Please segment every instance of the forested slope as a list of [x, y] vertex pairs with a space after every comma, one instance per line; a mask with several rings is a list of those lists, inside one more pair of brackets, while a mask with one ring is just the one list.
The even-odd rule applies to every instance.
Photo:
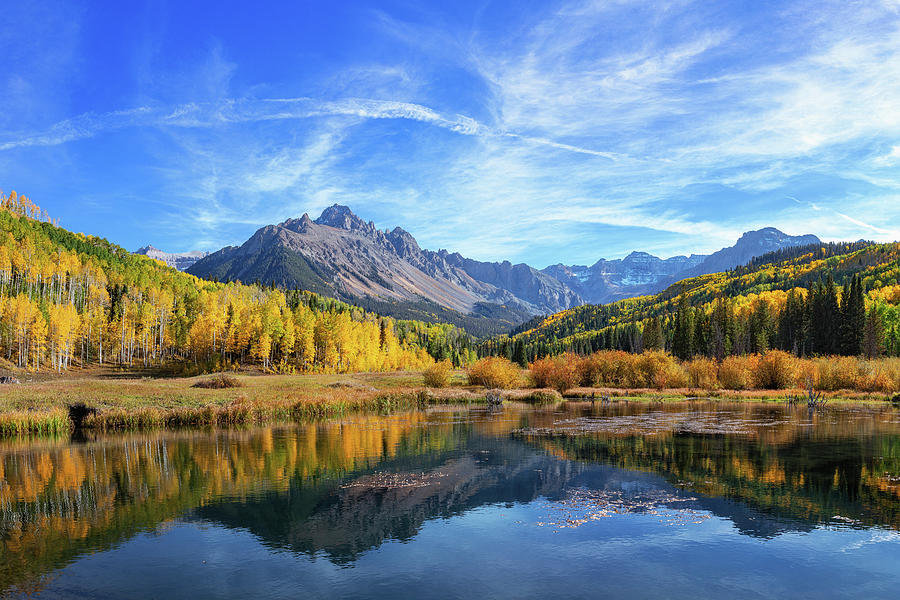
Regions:
[[586, 305], [528, 322], [511, 335], [494, 338], [482, 344], [479, 353], [505, 355], [524, 364], [540, 357], [571, 351], [584, 354], [608, 348], [638, 352], [648, 349], [665, 349], [682, 358], [703, 355], [718, 359], [731, 354], [763, 353], [769, 349], [781, 349], [800, 355], [900, 355], [900, 284], [900, 245], [858, 242], [807, 246], [771, 253], [733, 270], [684, 280], [655, 295], [629, 299], [605, 305]]
[[60, 229], [28, 199], [13, 192], [0, 198], [0, 355], [14, 368], [64, 370], [74, 366], [112, 364], [143, 367], [191, 365], [210, 368], [252, 363], [269, 370], [343, 372], [420, 368], [432, 362], [432, 355], [464, 363], [470, 359], [469, 335], [453, 326], [394, 320], [306, 291], [284, 291], [257, 286], [206, 281], [174, 269], [157, 260], [130, 253], [104, 239]]

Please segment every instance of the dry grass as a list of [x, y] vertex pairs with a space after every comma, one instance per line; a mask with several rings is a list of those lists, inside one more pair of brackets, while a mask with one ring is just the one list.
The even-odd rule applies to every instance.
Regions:
[[[83, 403], [99, 412], [85, 418], [83, 426], [99, 430], [133, 430], [188, 426], [216, 426], [340, 417], [360, 411], [383, 412], [411, 409], [430, 404], [460, 404], [484, 402], [484, 389], [452, 387], [427, 391], [422, 389], [422, 372], [399, 372], [395, 373], [328, 375], [236, 375], [238, 387], [200, 387], [208, 378], [127, 379], [65, 378], [28, 383], [0, 390], [0, 437], [34, 433], [68, 432], [72, 427], [67, 410], [68, 405]], [[461, 374], [452, 373], [455, 381]]]

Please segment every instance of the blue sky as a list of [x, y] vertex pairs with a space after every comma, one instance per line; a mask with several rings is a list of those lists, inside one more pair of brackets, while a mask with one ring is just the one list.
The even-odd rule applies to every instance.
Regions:
[[557, 262], [584, 264], [642, 249], [662, 256], [709, 251], [732, 244], [742, 231], [772, 225], [794, 234], [814, 233], [825, 239], [898, 240], [900, 227], [900, 0], [856, 2], [598, 2], [291, 2], [275, 7], [243, 2], [24, 2], [6, 5], [0, 31], [0, 188], [25, 193], [71, 229], [102, 235], [132, 250], [149, 242], [168, 251], [211, 249], [244, 241], [256, 228], [341, 202], [382, 228], [401, 225], [429, 249], [447, 248], [477, 259], [525, 261], [539, 268]]

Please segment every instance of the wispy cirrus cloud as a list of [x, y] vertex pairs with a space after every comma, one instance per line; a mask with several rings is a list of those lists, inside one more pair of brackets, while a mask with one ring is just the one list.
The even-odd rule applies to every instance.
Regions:
[[[196, 60], [182, 68], [182, 54], [165, 57], [168, 44], [151, 40], [140, 54], [139, 94], [122, 95], [112, 110], [82, 112], [35, 129], [35, 119], [21, 121], [27, 130], [0, 129], [0, 167], [51, 154], [65, 165], [93, 152], [127, 174], [109, 198], [139, 182], [149, 182], [134, 196], [147, 195], [157, 230], [180, 229], [171, 239], [184, 249], [199, 239], [209, 247], [243, 240], [256, 227], [341, 201], [382, 226], [403, 225], [427, 247], [443, 247], [482, 259], [520, 259], [535, 263], [588, 262], [642, 248], [664, 254], [716, 250], [747, 229], [773, 225], [792, 233], [814, 232], [826, 238], [897, 238], [900, 153], [900, 14], [896, 1], [853, 4], [799, 0], [762, 6], [684, 1], [623, 2], [565, 1], [518, 7], [488, 5], [476, 11], [418, 4], [403, 11], [354, 12], [365, 52], [338, 36], [323, 43], [346, 45], [286, 54], [280, 69], [243, 52], [239, 41], [219, 32], [205, 38]], [[112, 189], [108, 168], [94, 175]]]

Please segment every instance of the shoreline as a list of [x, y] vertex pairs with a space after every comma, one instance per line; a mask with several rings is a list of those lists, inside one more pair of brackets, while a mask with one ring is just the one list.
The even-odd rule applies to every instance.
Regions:
[[[454, 372], [449, 388], [425, 388], [421, 371], [403, 371], [386, 373], [279, 375], [236, 373], [237, 386], [211, 390], [194, 386], [210, 376], [154, 378], [79, 374], [0, 386], [0, 437], [66, 433], [75, 429], [68, 407], [81, 403], [90, 410], [80, 425], [94, 431], [123, 431], [308, 421], [312, 419], [335, 418], [366, 411], [387, 412], [416, 409], [434, 405], [487, 404], [485, 387], [468, 385], [462, 372]], [[705, 390], [688, 388], [666, 389], [632, 389], [600, 387], [571, 389], [562, 394], [554, 390], [529, 388], [502, 390], [503, 400], [542, 404], [569, 402], [602, 402], [605, 395], [611, 401], [664, 402], [717, 401], [786, 403], [787, 396], [800, 390]], [[830, 404], [892, 406], [890, 394], [844, 390], [823, 394]]]

